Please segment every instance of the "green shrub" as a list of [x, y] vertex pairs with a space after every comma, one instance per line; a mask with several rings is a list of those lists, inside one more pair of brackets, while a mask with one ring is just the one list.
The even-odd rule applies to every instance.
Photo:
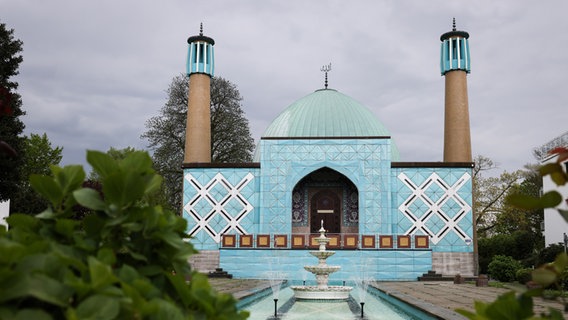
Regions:
[[[94, 189], [82, 187], [85, 176], [82, 166], [51, 167], [52, 176], [30, 176], [31, 186], [50, 203], [50, 207], [35, 216], [15, 214], [7, 218], [10, 228], [0, 227], [0, 319], [31, 319], [38, 320], [61, 319], [245, 319], [248, 313], [236, 310], [235, 300], [231, 295], [214, 293], [206, 277], [190, 270], [187, 259], [195, 250], [185, 239], [186, 221], [172, 212], [150, 203], [152, 194], [160, 188], [162, 178], [153, 172], [151, 159], [146, 152], [134, 152], [122, 160], [114, 160], [105, 153], [89, 151], [86, 158], [100, 178], [103, 196]], [[75, 205], [80, 205], [90, 210], [82, 220], [73, 219]]]
[[530, 281], [531, 281], [532, 277], [532, 273], [533, 269], [531, 268], [523, 268], [516, 271], [516, 279], [519, 283], [524, 284], [525, 284]]
[[510, 282], [516, 279], [516, 271], [522, 268], [521, 264], [516, 260], [509, 256], [499, 255], [495, 255], [488, 266], [488, 270], [491, 277], [500, 281], [505, 282]]

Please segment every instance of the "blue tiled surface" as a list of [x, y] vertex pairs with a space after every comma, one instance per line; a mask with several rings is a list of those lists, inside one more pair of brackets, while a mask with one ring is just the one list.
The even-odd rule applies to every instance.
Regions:
[[[432, 252], [428, 250], [411, 250], [405, 251], [401, 250], [377, 251], [352, 251], [342, 250], [327, 259], [327, 265], [340, 266], [341, 270], [330, 275], [330, 281], [348, 281], [361, 276], [369, 277], [378, 280], [415, 280], [424, 273], [431, 269], [432, 263]], [[318, 259], [309, 254], [308, 250], [256, 250], [234, 249], [220, 249], [220, 255], [221, 263], [220, 267], [227, 271], [237, 278], [265, 278], [277, 272], [286, 274], [286, 278], [292, 280], [304, 280], [304, 276], [308, 282], [316, 283], [313, 275], [304, 273], [303, 265], [318, 265]]]
[[[430, 248], [434, 251], [471, 252], [473, 247], [465, 242], [473, 237], [471, 168], [427, 168], [419, 167], [391, 168], [390, 155], [391, 150], [390, 139], [363, 139], [289, 140], [261, 140], [261, 168], [193, 168], [184, 170], [184, 216], [188, 222], [188, 232], [192, 232], [192, 241], [199, 250], [219, 249], [220, 233], [235, 234], [290, 234], [292, 229], [291, 212], [291, 195], [295, 185], [308, 174], [324, 167], [333, 169], [351, 180], [358, 190], [359, 198], [359, 234], [412, 235], [430, 235]], [[233, 190], [244, 181], [240, 190]], [[190, 202], [194, 213], [188, 211]], [[207, 188], [207, 192], [197, 190]]]

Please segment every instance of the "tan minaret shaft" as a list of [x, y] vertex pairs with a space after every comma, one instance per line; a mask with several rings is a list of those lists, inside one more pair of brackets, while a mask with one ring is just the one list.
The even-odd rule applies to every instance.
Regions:
[[190, 36], [187, 41], [189, 45], [187, 61], [187, 73], [189, 77], [188, 107], [186, 123], [186, 129], [184, 159], [184, 163], [211, 163], [211, 122], [210, 109], [211, 97], [210, 90], [214, 67], [214, 58], [213, 47], [215, 43], [213, 39], [203, 35], [203, 27], [201, 24], [199, 36]]
[[445, 74], [445, 106], [444, 141], [444, 162], [472, 162], [471, 142], [470, 131], [466, 72], [461, 70], [454, 70]]
[[466, 31], [457, 31], [454, 18], [453, 25], [453, 30], [444, 34], [439, 38], [442, 42], [441, 59], [441, 74], [445, 76], [445, 110], [444, 133], [444, 162], [472, 162], [471, 139], [470, 135], [469, 112], [467, 86], [467, 75], [470, 71], [470, 64], [469, 45], [468, 41], [469, 35]]
[[210, 113], [210, 83], [211, 79], [209, 75], [200, 73], [190, 74], [189, 81], [188, 110], [187, 114], [185, 147], [184, 160], [185, 163], [211, 163], [211, 136]]

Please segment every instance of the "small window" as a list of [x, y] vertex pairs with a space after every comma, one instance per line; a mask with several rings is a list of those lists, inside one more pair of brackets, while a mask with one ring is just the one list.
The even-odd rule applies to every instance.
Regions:
[[457, 39], [452, 39], [452, 59], [457, 59], [458, 57], [458, 50], [459, 50], [458, 46]]
[[204, 61], [204, 46], [206, 45], [202, 44], [198, 44], [199, 56], [198, 54], [199, 58], [199, 63], [203, 63]]

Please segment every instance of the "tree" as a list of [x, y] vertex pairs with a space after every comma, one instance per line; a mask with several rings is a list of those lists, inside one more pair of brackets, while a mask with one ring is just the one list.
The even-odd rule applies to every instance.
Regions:
[[[118, 149], [113, 147], [110, 147], [106, 154], [110, 156], [112, 159], [117, 160], [121, 160], [125, 158], [129, 155], [137, 151], [139, 151], [132, 147], [128, 146], [128, 147], [122, 149]], [[89, 173], [88, 181], [98, 181], [100, 178], [97, 173], [97, 172], [93, 170]]]
[[[159, 115], [150, 118], [146, 123], [147, 131], [142, 134], [142, 138], [148, 139], [150, 148], [153, 152], [153, 159], [156, 170], [164, 177], [165, 195], [171, 207], [176, 209], [176, 212], [181, 212], [183, 177], [182, 165], [184, 149], [189, 85], [187, 76], [182, 74], [173, 78], [167, 92], [168, 98]], [[224, 78], [218, 77], [213, 77], [211, 83], [211, 146], [213, 163], [228, 163], [251, 162], [254, 143], [250, 133], [248, 122], [244, 115], [241, 104], [242, 98], [236, 86]]]
[[42, 135], [32, 133], [29, 137], [25, 137], [24, 142], [24, 149], [23, 155], [24, 161], [21, 167], [19, 182], [17, 186], [18, 192], [14, 194], [11, 202], [12, 212], [37, 212], [46, 207], [48, 203], [43, 199], [32, 189], [29, 180], [30, 175], [35, 174], [40, 174], [45, 175], [50, 173], [50, 166], [59, 164], [62, 158], [62, 154], [63, 148], [58, 146], [54, 148], [51, 144], [46, 133]]
[[[512, 205], [506, 201], [506, 205], [505, 209], [497, 218], [495, 232], [502, 233], [524, 232], [528, 235], [525, 241], [525, 245], [535, 253], [544, 247], [544, 237], [541, 230], [541, 226], [544, 221], [544, 211], [542, 208], [538, 209], [526, 209], [517, 207]], [[523, 174], [524, 180], [519, 184], [512, 187], [509, 191], [506, 198], [513, 194], [520, 194], [533, 197], [538, 197], [542, 189], [542, 179], [536, 166], [531, 166], [527, 165]]]
[[23, 137], [19, 136], [23, 133], [24, 126], [23, 122], [18, 118], [26, 113], [21, 108], [22, 103], [20, 95], [15, 92], [18, 86], [17, 82], [10, 79], [18, 74], [19, 65], [23, 60], [21, 54], [23, 42], [13, 37], [14, 29], [8, 29], [5, 24], [0, 23], [0, 178], [0, 201], [7, 200], [13, 197], [18, 191], [17, 185], [21, 176], [20, 169], [23, 163]]
[[489, 158], [479, 155], [474, 159], [475, 165], [473, 179], [474, 181], [473, 194], [475, 201], [474, 211], [476, 222], [478, 236], [483, 237], [489, 236], [494, 233], [494, 229], [496, 226], [498, 217], [507, 210], [507, 205], [505, 202], [505, 198], [512, 188], [516, 187], [525, 174], [521, 169], [511, 173], [505, 171], [498, 177], [484, 177], [483, 173], [496, 168], [495, 163]]

